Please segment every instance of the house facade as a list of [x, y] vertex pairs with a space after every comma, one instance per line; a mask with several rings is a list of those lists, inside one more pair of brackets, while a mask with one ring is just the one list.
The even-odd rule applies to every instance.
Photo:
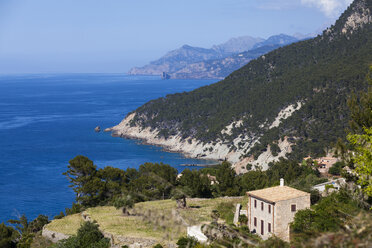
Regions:
[[248, 213], [248, 226], [251, 231], [254, 231], [264, 239], [266, 239], [273, 235], [274, 235], [286, 241], [289, 241], [290, 230], [289, 225], [293, 220], [296, 213], [299, 210], [305, 209], [310, 207], [310, 194], [284, 185], [284, 181], [282, 178], [279, 186], [247, 192], [248, 198], [247, 215]]

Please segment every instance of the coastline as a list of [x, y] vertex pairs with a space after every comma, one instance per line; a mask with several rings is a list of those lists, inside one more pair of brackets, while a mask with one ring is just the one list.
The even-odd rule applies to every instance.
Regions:
[[218, 161], [222, 161], [226, 160], [232, 163], [238, 162], [241, 154], [230, 150], [228, 146], [220, 141], [215, 144], [205, 144], [198, 140], [189, 138], [187, 139], [183, 139], [181, 134], [174, 135], [166, 139], [158, 137], [159, 132], [157, 129], [143, 128], [136, 125], [131, 125], [130, 122], [134, 117], [136, 113], [131, 113], [117, 125], [113, 127], [105, 129], [105, 132], [111, 132], [111, 136], [137, 140], [144, 144], [161, 147], [168, 152], [180, 153], [189, 158], [201, 159]]
[[221, 161], [227, 161], [231, 163], [237, 174], [245, 173], [248, 172], [247, 165], [250, 164], [255, 168], [260, 168], [266, 171], [269, 167], [269, 163], [279, 160], [280, 157], [286, 157], [286, 155], [292, 151], [291, 146], [293, 145], [288, 141], [287, 136], [283, 139], [278, 140], [278, 145], [282, 151], [275, 156], [271, 154], [270, 144], [267, 148], [267, 151], [263, 152], [256, 159], [252, 156], [248, 157], [244, 157], [244, 152], [256, 143], [258, 139], [253, 137], [253, 144], [245, 143], [243, 147], [239, 148], [234, 148], [233, 146], [243, 141], [243, 139], [251, 139], [248, 137], [238, 137], [233, 141], [232, 146], [219, 139], [214, 142], [204, 143], [193, 138], [183, 139], [181, 133], [171, 136], [166, 139], [163, 137], [159, 137], [159, 130], [148, 127], [141, 127], [130, 122], [135, 118], [136, 112], [132, 112], [125, 117], [118, 125], [104, 130], [106, 132], [111, 132], [111, 136], [115, 137], [119, 137], [127, 139], [138, 140], [143, 144], [161, 147], [164, 151], [174, 153], [180, 153], [187, 158]]

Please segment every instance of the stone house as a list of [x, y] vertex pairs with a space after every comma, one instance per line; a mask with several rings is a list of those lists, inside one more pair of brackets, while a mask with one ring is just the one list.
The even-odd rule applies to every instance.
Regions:
[[260, 190], [251, 191], [247, 192], [248, 198], [248, 207], [247, 211], [248, 217], [248, 226], [251, 231], [254, 231], [264, 239], [268, 239], [272, 234], [286, 241], [289, 241], [290, 233], [289, 225], [294, 219], [295, 214], [299, 210], [305, 209], [310, 207], [310, 194], [284, 185], [284, 179], [280, 179], [280, 186], [273, 187]]

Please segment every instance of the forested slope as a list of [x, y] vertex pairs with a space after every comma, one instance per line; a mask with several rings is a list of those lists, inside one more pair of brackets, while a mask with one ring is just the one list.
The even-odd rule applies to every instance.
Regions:
[[[198, 156], [207, 156], [215, 152], [213, 146], [217, 144], [226, 146], [229, 150], [223, 154], [228, 160], [232, 153], [239, 153], [239, 159], [253, 155], [257, 158], [261, 153], [265, 152], [271, 143], [271, 153], [278, 154], [282, 150], [277, 145], [280, 138], [287, 136], [292, 147], [288, 152], [292, 151], [291, 156], [299, 158], [308, 154], [323, 155], [327, 147], [339, 137], [344, 137], [349, 113], [346, 101], [352, 92], [367, 89], [366, 77], [369, 67], [372, 63], [372, 0], [355, 0], [334, 25], [315, 38], [280, 48], [252, 61], [245, 66], [229, 75], [225, 80], [190, 92], [175, 94], [151, 101], [134, 111], [127, 120], [127, 127], [119, 126], [113, 129], [119, 135], [126, 136], [125, 132], [134, 127], [140, 130], [147, 128], [158, 139], [168, 140], [177, 137], [189, 143], [208, 144]], [[146, 139], [141, 136], [129, 135], [128, 137]], [[235, 158], [230, 160], [236, 162], [236, 154]], [[161, 142], [153, 142], [161, 145]]]

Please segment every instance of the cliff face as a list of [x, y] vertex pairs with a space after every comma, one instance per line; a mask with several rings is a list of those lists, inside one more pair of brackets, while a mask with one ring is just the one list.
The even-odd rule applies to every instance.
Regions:
[[250, 61], [268, 52], [277, 48], [291, 43], [298, 40], [293, 37], [285, 35], [279, 35], [273, 36], [265, 40], [259, 38], [245, 37], [233, 38], [227, 42], [209, 49], [193, 47], [186, 45], [170, 52], [158, 60], [152, 62], [146, 66], [133, 68], [127, 73], [131, 75], [162, 75], [163, 71], [171, 76], [171, 79], [201, 79], [218, 78], [220, 79], [225, 77], [235, 70], [239, 69]]
[[320, 156], [340, 137], [345, 138], [345, 129], [348, 125], [349, 113], [346, 102], [352, 92], [367, 89], [366, 75], [372, 62], [372, 20], [371, 16], [372, 0], [355, 0], [335, 24], [316, 38], [300, 42], [277, 49], [250, 62], [218, 83], [185, 93], [172, 95], [148, 102], [129, 115], [118, 125], [110, 129], [114, 135], [142, 140], [149, 143], [163, 146], [172, 151], [182, 152], [190, 156], [200, 158], [226, 159], [234, 163], [238, 172], [245, 172], [247, 163], [267, 168], [269, 162], [277, 160], [279, 157], [302, 158], [308, 155]]

